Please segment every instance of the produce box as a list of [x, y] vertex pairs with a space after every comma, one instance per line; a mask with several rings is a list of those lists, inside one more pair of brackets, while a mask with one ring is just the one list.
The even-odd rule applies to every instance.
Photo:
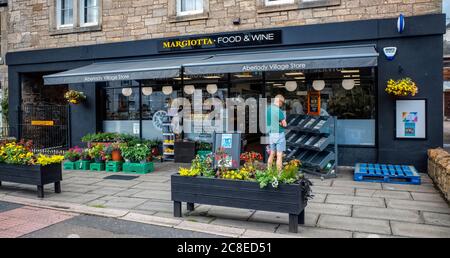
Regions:
[[92, 162], [88, 161], [86, 161], [80, 160], [75, 162], [75, 169], [78, 170], [86, 170], [86, 171], [90, 169], [90, 163]]
[[91, 163], [90, 166], [90, 170], [93, 171], [104, 171], [105, 169], [105, 163]]
[[105, 168], [106, 172], [120, 172], [122, 170], [122, 166], [123, 162], [119, 161], [107, 161], [106, 164]]
[[123, 172], [128, 173], [146, 174], [154, 171], [154, 166], [153, 162], [142, 163], [138, 163], [127, 162], [123, 163]]
[[76, 168], [76, 162], [66, 161], [63, 164], [63, 169], [66, 170], [75, 170]]

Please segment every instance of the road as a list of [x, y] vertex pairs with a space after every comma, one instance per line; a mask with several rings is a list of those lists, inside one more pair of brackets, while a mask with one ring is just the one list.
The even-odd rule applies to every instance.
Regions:
[[214, 238], [219, 236], [214, 235], [151, 225], [117, 219], [86, 215], [81, 215], [52, 210], [19, 205], [0, 201], [0, 238], [103, 238]]

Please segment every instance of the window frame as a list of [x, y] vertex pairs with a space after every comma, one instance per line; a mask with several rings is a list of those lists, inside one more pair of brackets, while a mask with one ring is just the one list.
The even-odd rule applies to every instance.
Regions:
[[264, 0], [264, 5], [267, 6], [285, 5], [290, 4], [294, 4], [295, 2], [295, 0], [274, 0], [272, 1], [268, 0]]
[[[78, 1], [76, 0], [72, 0], [72, 9], [71, 7], [72, 13], [72, 21], [73, 22], [69, 23], [62, 24], [62, 2], [66, 0], [56, 0], [56, 13], [55, 11], [56, 19], [56, 24], [57, 29], [72, 28], [73, 28], [75, 23], [74, 21], [75, 17], [74, 12], [75, 11], [74, 6], [74, 1]], [[71, 10], [66, 8], [66, 9], [63, 10]]]
[[79, 1], [79, 16], [78, 16], [80, 20], [79, 21], [80, 27], [86, 27], [95, 26], [99, 25], [100, 21], [99, 20], [100, 12], [99, 8], [100, 8], [99, 0], [95, 0], [96, 5], [89, 7], [95, 9], [97, 13], [96, 18], [97, 18], [95, 22], [85, 22], [84, 23], [85, 17], [86, 19], [84, 10], [86, 9], [85, 2], [87, 0], [77, 0], [75, 1]]
[[194, 1], [199, 1], [203, 4], [202, 5], [201, 9], [192, 10], [188, 11], [181, 11], [181, 7], [182, 1], [187, 1], [185, 0], [176, 0], [176, 16], [180, 16], [195, 15], [204, 13], [205, 5], [203, 0], [196, 0]]

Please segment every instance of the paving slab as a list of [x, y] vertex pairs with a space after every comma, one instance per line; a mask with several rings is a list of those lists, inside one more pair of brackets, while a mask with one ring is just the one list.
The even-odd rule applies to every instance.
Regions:
[[404, 238], [400, 236], [388, 235], [378, 234], [370, 233], [366, 233], [354, 232], [353, 234], [353, 238]]
[[331, 194], [327, 196], [326, 203], [341, 204], [357, 205], [362, 206], [383, 207], [385, 207], [385, 203], [383, 198], [367, 197], [356, 196], [336, 195], [331, 195]]
[[145, 191], [141, 191], [132, 196], [132, 197], [150, 199], [165, 200], [170, 201], [171, 199], [171, 192], [169, 191], [148, 190], [143, 190]]
[[103, 178], [89, 177], [73, 177], [66, 180], [63, 180], [63, 184], [70, 184], [87, 185], [92, 185], [103, 181]]
[[427, 193], [415, 192], [411, 192], [412, 197], [414, 200], [421, 201], [441, 202], [445, 202], [441, 194], [437, 193]]
[[450, 238], [450, 227], [444, 227], [432, 225], [418, 224], [402, 222], [396, 222], [392, 221], [391, 224], [393, 234], [396, 235], [409, 237], [428, 238]]
[[103, 195], [92, 194], [88, 193], [84, 194], [77, 193], [65, 192], [63, 191], [62, 193], [49, 196], [47, 195], [44, 199], [51, 201], [56, 201], [74, 203], [81, 204], [85, 204], [89, 202], [93, 201], [99, 198], [103, 197]]
[[318, 222], [318, 227], [328, 228], [358, 232], [374, 233], [381, 234], [386, 234], [388, 235], [392, 233], [390, 228], [389, 221], [385, 220], [380, 220], [361, 218], [348, 217], [329, 215], [320, 215]]
[[[249, 219], [249, 221], [260, 222], [270, 223], [277, 224], [288, 224], [289, 222], [289, 215], [285, 213], [270, 212], [264, 211], [256, 211]], [[306, 211], [305, 214], [305, 225], [308, 226], [315, 226], [317, 222], [318, 217], [318, 213], [313, 213]]]
[[334, 215], [351, 216], [352, 209], [351, 205], [336, 204], [322, 203], [308, 203], [307, 207], [305, 209], [306, 214], [310, 213], [317, 214], [327, 214]]
[[173, 227], [176, 225], [180, 224], [183, 220], [172, 218], [167, 218], [156, 216], [147, 215], [130, 212], [121, 218], [121, 219], [131, 221], [149, 224], [164, 226], [169, 227]]
[[117, 180], [109, 179], [105, 179], [92, 185], [101, 186], [114, 187], [129, 188], [140, 183], [140, 181], [134, 180]]
[[[160, 212], [164, 212], [169, 213], [173, 212], [173, 202], [168, 201], [152, 200], [146, 200], [146, 201], [138, 206], [137, 205], [134, 209], [151, 211]], [[183, 205], [183, 209], [187, 208], [185, 207], [187, 206]]]
[[208, 212], [208, 216], [211, 216], [219, 218], [235, 219], [240, 220], [248, 220], [251, 215], [256, 211], [252, 210], [246, 209], [233, 208], [217, 206], [213, 206]]
[[114, 195], [118, 193], [123, 191], [124, 189], [125, 188], [115, 187], [97, 187], [99, 188], [90, 191], [89, 193], [93, 194], [104, 195]]
[[362, 182], [353, 181], [349, 180], [338, 180], [334, 179], [332, 185], [334, 187], [343, 187], [352, 188], [371, 189], [379, 189], [381, 190], [382, 188], [380, 183]]
[[150, 181], [143, 181], [145, 182], [141, 182], [138, 184], [133, 186], [132, 188], [140, 189], [145, 190], [160, 190], [169, 191], [171, 190], [171, 186], [170, 183], [161, 183]]
[[417, 192], [434, 193], [439, 193], [433, 185], [417, 185], [397, 184], [387, 184], [383, 183], [382, 186], [384, 190], [403, 191]]
[[404, 221], [408, 222], [419, 223], [422, 221], [418, 211], [386, 208], [382, 208], [361, 206], [353, 206], [353, 212], [352, 216], [355, 217], [363, 218], [382, 219], [387, 220]]
[[310, 178], [312, 179], [308, 179], [313, 183], [313, 187], [320, 186], [331, 186], [332, 180], [333, 179], [328, 179], [320, 180], [322, 179]]
[[445, 214], [429, 212], [423, 212], [422, 214], [425, 221], [425, 224], [431, 224], [450, 227], [450, 216], [449, 214]]
[[436, 202], [418, 201], [404, 200], [390, 199], [386, 199], [387, 207], [390, 208], [400, 209], [413, 210], [429, 211], [433, 212], [444, 213], [450, 214], [450, 209], [448, 205], [449, 204]]
[[225, 226], [229, 227], [242, 228], [261, 231], [274, 233], [279, 224], [269, 223], [265, 223], [250, 221], [238, 220], [226, 219], [218, 218], [214, 220], [209, 224]]
[[62, 183], [62, 190], [65, 192], [83, 193], [87, 193], [91, 191], [95, 190], [99, 188], [98, 186], [89, 185], [75, 184], [68, 183], [64, 183], [63, 185]]
[[289, 235], [289, 236], [282, 234], [276, 233], [264, 232], [247, 229], [246, 230], [242, 236], [239, 237], [246, 238], [284, 238], [288, 237], [299, 238], [303, 238], [303, 237], [297, 234], [298, 235]]
[[385, 190], [365, 189], [356, 189], [356, 196], [375, 197], [385, 198], [398, 199], [412, 200], [412, 198], [410, 193], [406, 191], [393, 191]]
[[289, 226], [287, 225], [282, 225], [277, 229], [276, 233], [284, 234], [285, 235], [291, 237], [317, 238], [352, 238], [352, 232], [348, 231], [341, 230], [327, 229], [323, 228], [311, 227], [299, 226], [298, 231], [298, 233], [290, 233], [289, 230]]
[[123, 197], [113, 197], [106, 200], [105, 200], [101, 198], [88, 203], [89, 206], [103, 206], [107, 208], [129, 209], [133, 209], [137, 207], [147, 201], [146, 199], [133, 198]]
[[123, 190], [115, 194], [114, 195], [114, 196], [125, 197], [130, 197], [144, 190], [140, 189], [128, 188], [130, 189]]
[[343, 195], [347, 195], [354, 196], [355, 194], [355, 189], [350, 187], [339, 187], [319, 186], [314, 186], [313, 185], [312, 190], [314, 194], [319, 193], [326, 194]]
[[321, 203], [324, 203], [326, 198], [327, 194], [318, 193], [314, 193], [314, 197], [307, 202]]
[[245, 231], [245, 229], [225, 226], [214, 225], [202, 223], [193, 222], [189, 221], [184, 221], [179, 224], [175, 226], [174, 227], [178, 229], [181, 229], [193, 231], [199, 231], [205, 233], [215, 234], [224, 236], [233, 237], [238, 237], [242, 235]]

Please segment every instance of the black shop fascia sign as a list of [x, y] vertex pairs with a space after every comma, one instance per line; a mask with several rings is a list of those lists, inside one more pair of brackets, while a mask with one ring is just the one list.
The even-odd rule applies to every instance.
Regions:
[[245, 32], [225, 34], [217, 34], [201, 36], [196, 36], [179, 38], [175, 38], [164, 40], [160, 40], [158, 43], [158, 51], [162, 52], [185, 51], [207, 49], [227, 48], [259, 46], [281, 44], [282, 42], [282, 30], [270, 30], [268, 31]]

